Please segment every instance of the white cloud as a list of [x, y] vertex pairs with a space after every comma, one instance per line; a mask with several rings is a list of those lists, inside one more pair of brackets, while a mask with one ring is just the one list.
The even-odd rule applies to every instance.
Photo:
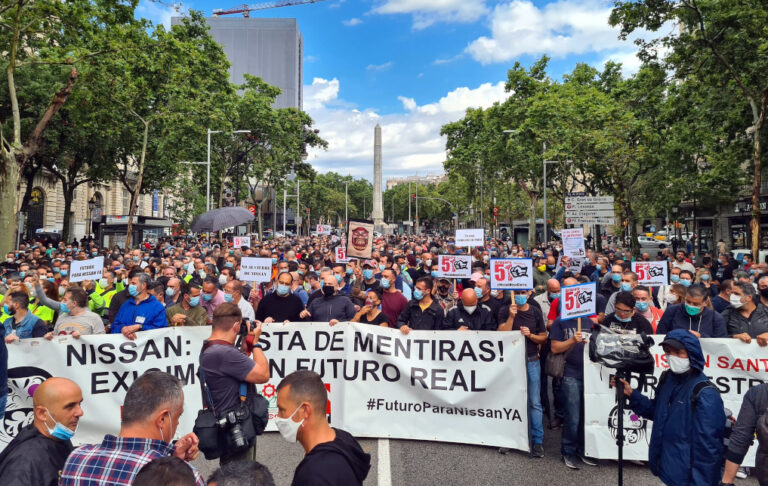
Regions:
[[152, 21], [156, 25], [161, 24], [168, 28], [171, 26], [171, 17], [176, 17], [188, 14], [188, 8], [183, 7], [181, 3], [176, 3], [168, 4], [150, 0], [141, 0], [136, 9], [137, 15]]
[[622, 72], [625, 77], [628, 77], [636, 73], [640, 69], [642, 62], [637, 55], [637, 51], [620, 51], [612, 53], [603, 59], [600, 65], [601, 69], [609, 61], [617, 62], [622, 64]]
[[375, 71], [379, 72], [389, 70], [393, 65], [393, 63], [394, 62], [391, 61], [378, 65], [371, 64], [366, 67], [367, 72], [368, 71]]
[[374, 7], [371, 12], [377, 14], [410, 14], [413, 18], [413, 28], [418, 29], [424, 29], [438, 22], [474, 22], [487, 14], [488, 10], [485, 4], [485, 0], [385, 0]]
[[310, 150], [308, 161], [320, 172], [332, 170], [340, 173], [372, 179], [373, 153], [373, 129], [378, 122], [382, 127], [383, 145], [383, 167], [384, 177], [435, 174], [442, 173], [445, 156], [445, 139], [439, 135], [442, 125], [462, 118], [467, 107], [487, 107], [498, 101], [503, 101], [507, 96], [504, 90], [504, 82], [483, 84], [475, 88], [460, 87], [451, 91], [435, 102], [419, 105], [412, 97], [398, 96], [405, 112], [383, 115], [371, 108], [360, 109], [350, 107], [339, 98], [339, 83], [337, 79], [330, 80], [315, 78], [311, 86], [305, 86], [305, 109], [313, 118], [321, 136], [329, 142], [329, 150]]
[[612, 3], [599, 0], [560, 0], [538, 7], [528, 0], [515, 0], [509, 3], [498, 4], [490, 16], [491, 35], [481, 37], [470, 43], [466, 50], [476, 60], [484, 64], [508, 61], [522, 55], [534, 55], [545, 54], [561, 58], [571, 54], [581, 54], [589, 52], [615, 51], [632, 44], [618, 39], [619, 30], [610, 26], [607, 21], [612, 8]]
[[342, 24], [346, 26], [351, 27], [359, 25], [363, 23], [362, 19], [356, 18], [350, 18], [352, 19], [344, 20], [343, 19]]

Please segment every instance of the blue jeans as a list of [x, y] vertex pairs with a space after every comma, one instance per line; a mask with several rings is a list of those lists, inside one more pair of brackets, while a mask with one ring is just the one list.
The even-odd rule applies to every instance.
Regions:
[[561, 452], [562, 456], [570, 456], [583, 455], [584, 449], [584, 413], [583, 390], [583, 380], [571, 377], [563, 377], [560, 387], [561, 400], [565, 417], [562, 429]]
[[541, 366], [539, 360], [527, 362], [528, 403], [529, 429], [531, 440], [533, 444], [543, 444], [543, 409], [540, 395], [541, 381], [540, 377], [541, 373]]

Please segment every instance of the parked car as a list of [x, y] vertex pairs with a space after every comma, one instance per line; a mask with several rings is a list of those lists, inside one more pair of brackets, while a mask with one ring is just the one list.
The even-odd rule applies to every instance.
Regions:
[[[743, 257], [747, 254], [751, 254], [751, 250], [742, 248], [740, 249], [735, 249], [731, 250], [734, 259], [739, 262], [740, 265], [743, 264]], [[767, 261], [766, 259], [768, 256], [768, 250], [760, 250], [758, 256], [758, 263]]]
[[670, 248], [670, 243], [656, 239], [656, 238], [644, 236], [638, 236], [638, 241], [642, 250], [652, 250]]

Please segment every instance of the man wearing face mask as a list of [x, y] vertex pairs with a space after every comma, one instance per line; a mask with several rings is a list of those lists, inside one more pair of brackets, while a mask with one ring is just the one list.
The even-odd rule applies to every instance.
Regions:
[[599, 288], [598, 292], [607, 299], [610, 299], [611, 295], [621, 290], [622, 275], [624, 271], [623, 266], [614, 264], [611, 268], [610, 274], [607, 274]]
[[543, 293], [546, 289], [546, 285], [547, 281], [551, 279], [551, 275], [547, 271], [547, 258], [542, 257], [537, 260], [537, 264], [533, 275], [535, 296]]
[[51, 486], [58, 484], [59, 474], [67, 458], [74, 448], [70, 440], [76, 431], [80, 417], [84, 416], [81, 406], [83, 399], [79, 386], [69, 379], [53, 377], [46, 380], [33, 391], [33, 422], [22, 428], [16, 436], [0, 454], [0, 477], [4, 486], [28, 486], [32, 485]]
[[396, 276], [393, 269], [388, 268], [382, 271], [381, 285], [383, 290], [381, 297], [381, 303], [382, 311], [387, 317], [388, 323], [390, 327], [395, 327], [399, 315], [408, 306], [408, 299], [397, 289], [395, 284]]
[[705, 305], [705, 301], [708, 296], [708, 290], [701, 286], [687, 287], [684, 303], [680, 305], [669, 305], [658, 323], [657, 334], [666, 334], [675, 329], [682, 329], [690, 332], [697, 337], [727, 337], [727, 331], [722, 316]]
[[497, 330], [497, 326], [491, 314], [490, 308], [479, 302], [477, 295], [474, 289], [463, 289], [460, 300], [456, 306], [448, 312], [446, 318], [444, 319], [442, 329], [447, 330], [455, 330], [464, 331], [471, 330], [475, 331], [488, 330]]
[[723, 402], [717, 389], [707, 378], [703, 372], [705, 362], [699, 341], [692, 333], [678, 329], [669, 332], [662, 343], [669, 369], [662, 374], [656, 387], [655, 399], [650, 399], [642, 395], [639, 390], [633, 390], [627, 381], [621, 379], [625, 396], [629, 397], [629, 407], [640, 416], [653, 421], [649, 450], [649, 466], [653, 474], [659, 477], [664, 484], [679, 486], [698, 485], [717, 485], [720, 478], [723, 448], [723, 433], [726, 421]]
[[300, 370], [287, 375], [277, 387], [277, 397], [278, 415], [273, 419], [282, 437], [290, 443], [300, 442], [305, 451], [305, 456], [296, 468], [291, 486], [333, 485], [346, 486], [362, 485], [368, 474], [370, 467], [370, 455], [364, 452], [357, 441], [346, 431], [329, 426], [326, 415], [327, 392], [319, 374], [308, 370]]
[[432, 281], [431, 277], [422, 277], [416, 281], [412, 299], [398, 317], [396, 325], [403, 334], [408, 334], [411, 329], [418, 330], [438, 330], [442, 329], [445, 316], [443, 309], [437, 302], [433, 300], [431, 295], [432, 285]]
[[[560, 282], [554, 278], [547, 281], [546, 290], [547, 291], [533, 298], [538, 303], [543, 316], [548, 316], [552, 302], [560, 297], [561, 287]], [[548, 327], [552, 322], [547, 322]]]
[[638, 285], [638, 275], [628, 269], [622, 273], [620, 286], [618, 291], [613, 293], [608, 300], [605, 310], [606, 315], [614, 312], [615, 299], [619, 292], [627, 292], [631, 293], [634, 288]]
[[78, 339], [81, 335], [100, 334], [104, 334], [105, 330], [103, 322], [99, 316], [88, 309], [87, 304], [88, 298], [84, 291], [78, 287], [70, 287], [66, 292], [60, 303], [59, 316], [55, 324], [53, 331], [48, 333], [44, 337], [49, 340], [52, 340], [54, 336], [65, 335], [72, 335], [73, 338]]
[[341, 321], [349, 321], [355, 316], [356, 312], [354, 306], [349, 298], [344, 295], [339, 295], [336, 278], [332, 275], [326, 275], [323, 279], [322, 296], [311, 301], [307, 308], [299, 313], [302, 319], [318, 322], [329, 322], [332, 326]]
[[529, 303], [531, 291], [517, 290], [514, 293], [514, 301], [509, 307], [508, 316], [505, 322], [498, 326], [498, 331], [508, 331], [519, 330], [525, 338], [527, 370], [528, 396], [529, 428], [531, 440], [531, 456], [538, 458], [544, 457], [543, 440], [543, 409], [541, 399], [541, 366], [539, 356], [539, 347], [547, 343], [547, 334], [542, 313], [539, 309]]
[[166, 308], [166, 318], [170, 326], [203, 326], [207, 324], [207, 313], [200, 305], [202, 291], [199, 285], [194, 283], [188, 284], [180, 281], [179, 302], [172, 306]]
[[487, 306], [490, 310], [493, 321], [497, 324], [499, 323], [499, 311], [505, 306], [503, 300], [500, 300], [491, 295], [490, 282], [490, 278], [485, 276], [476, 281], [474, 290], [479, 300], [479, 304]]
[[[174, 456], [189, 463], [197, 458], [199, 440], [193, 432], [171, 443], [177, 431], [180, 417], [184, 411], [184, 396], [181, 380], [169, 374], [155, 370], [145, 372], [133, 382], [126, 393], [121, 412], [121, 427], [118, 437], [108, 433], [101, 443], [81, 446], [73, 451], [67, 459], [61, 473], [60, 486], [86, 486], [106, 484], [113, 486], [129, 486], [143, 466], [157, 458]], [[205, 482], [199, 471], [189, 464], [195, 477], [195, 486], [204, 486]]]
[[644, 332], [648, 335], [653, 334], [653, 329], [650, 323], [647, 319], [636, 312], [636, 300], [632, 292], [624, 291], [620, 291], [615, 298], [615, 305], [614, 312], [606, 315], [603, 324], [607, 327], [616, 332], [623, 333], [637, 333]]
[[29, 299], [26, 293], [19, 291], [12, 292], [3, 299], [3, 314], [10, 316], [3, 321], [6, 344], [11, 343], [20, 339], [42, 337], [49, 331], [46, 325], [36, 316], [31, 313], [28, 309], [29, 303]]
[[680, 283], [680, 275], [681, 269], [673, 267], [669, 269], [670, 275], [669, 280], [671, 284], [659, 287], [657, 298], [659, 304], [659, 308], [663, 311], [665, 311], [668, 305], [677, 303], [677, 296], [672, 291], [672, 286]]
[[132, 298], [121, 307], [110, 330], [111, 333], [121, 333], [130, 340], [136, 340], [136, 332], [140, 331], [167, 327], [165, 307], [153, 296], [149, 294], [148, 287], [150, 280], [146, 273], [138, 272], [131, 278], [128, 291]]
[[240, 309], [244, 318], [251, 320], [255, 320], [255, 313], [252, 305], [242, 298], [242, 282], [235, 280], [229, 280], [223, 287], [225, 302], [233, 303], [237, 305]]
[[275, 291], [265, 296], [259, 304], [256, 312], [254, 318], [257, 322], [263, 322], [267, 323], [276, 322], [296, 322], [302, 320], [301, 315], [303, 308], [301, 300], [298, 296], [293, 294], [290, 290], [292, 283], [292, 278], [290, 272], [285, 272], [277, 275], [277, 287]]
[[738, 283], [733, 286], [730, 298], [731, 306], [721, 313], [729, 335], [746, 343], [750, 343], [754, 338], [760, 346], [768, 346], [768, 309], [762, 303], [756, 302], [756, 291], [751, 284]]

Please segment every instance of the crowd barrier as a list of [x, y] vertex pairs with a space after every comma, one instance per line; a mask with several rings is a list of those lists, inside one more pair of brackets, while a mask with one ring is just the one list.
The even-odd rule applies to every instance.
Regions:
[[[404, 336], [398, 330], [353, 323], [303, 323], [265, 324], [261, 342], [270, 364], [271, 380], [256, 389], [270, 401], [270, 419], [277, 413], [276, 388], [282, 378], [294, 370], [311, 369], [321, 374], [330, 394], [326, 412], [331, 424], [360, 437], [415, 439], [487, 445], [528, 451], [527, 383], [524, 339], [519, 332], [412, 331]], [[177, 433], [190, 432], [202, 401], [197, 376], [199, 351], [211, 328], [178, 327], [138, 333], [136, 341], [128, 341], [121, 335], [84, 336], [77, 340], [65, 335], [52, 340], [28, 339], [9, 344], [9, 395], [6, 413], [0, 429], [0, 451], [32, 417], [32, 402], [28, 389], [53, 375], [73, 379], [82, 388], [84, 415], [73, 440], [76, 444], [100, 442], [106, 433], [119, 433], [120, 408], [128, 387], [144, 370], [159, 369], [175, 375], [184, 382], [185, 408]], [[768, 377], [768, 349], [733, 339], [703, 339], [702, 346], [706, 361], [705, 372], [720, 390], [725, 406], [737, 414], [746, 391]], [[585, 442], [587, 456], [604, 459], [616, 459], [616, 400], [614, 390], [607, 387], [613, 370], [590, 362], [585, 349], [584, 365], [585, 393]], [[646, 460], [652, 424], [626, 409], [624, 458]], [[658, 343], [652, 349], [657, 365], [654, 375], [647, 375], [642, 385], [634, 376], [632, 385], [652, 397], [660, 373], [666, 368], [664, 353]], [[755, 445], [744, 462], [753, 465]], [[267, 430], [277, 430], [271, 421]], [[653, 336], [659, 344], [664, 336]]]

